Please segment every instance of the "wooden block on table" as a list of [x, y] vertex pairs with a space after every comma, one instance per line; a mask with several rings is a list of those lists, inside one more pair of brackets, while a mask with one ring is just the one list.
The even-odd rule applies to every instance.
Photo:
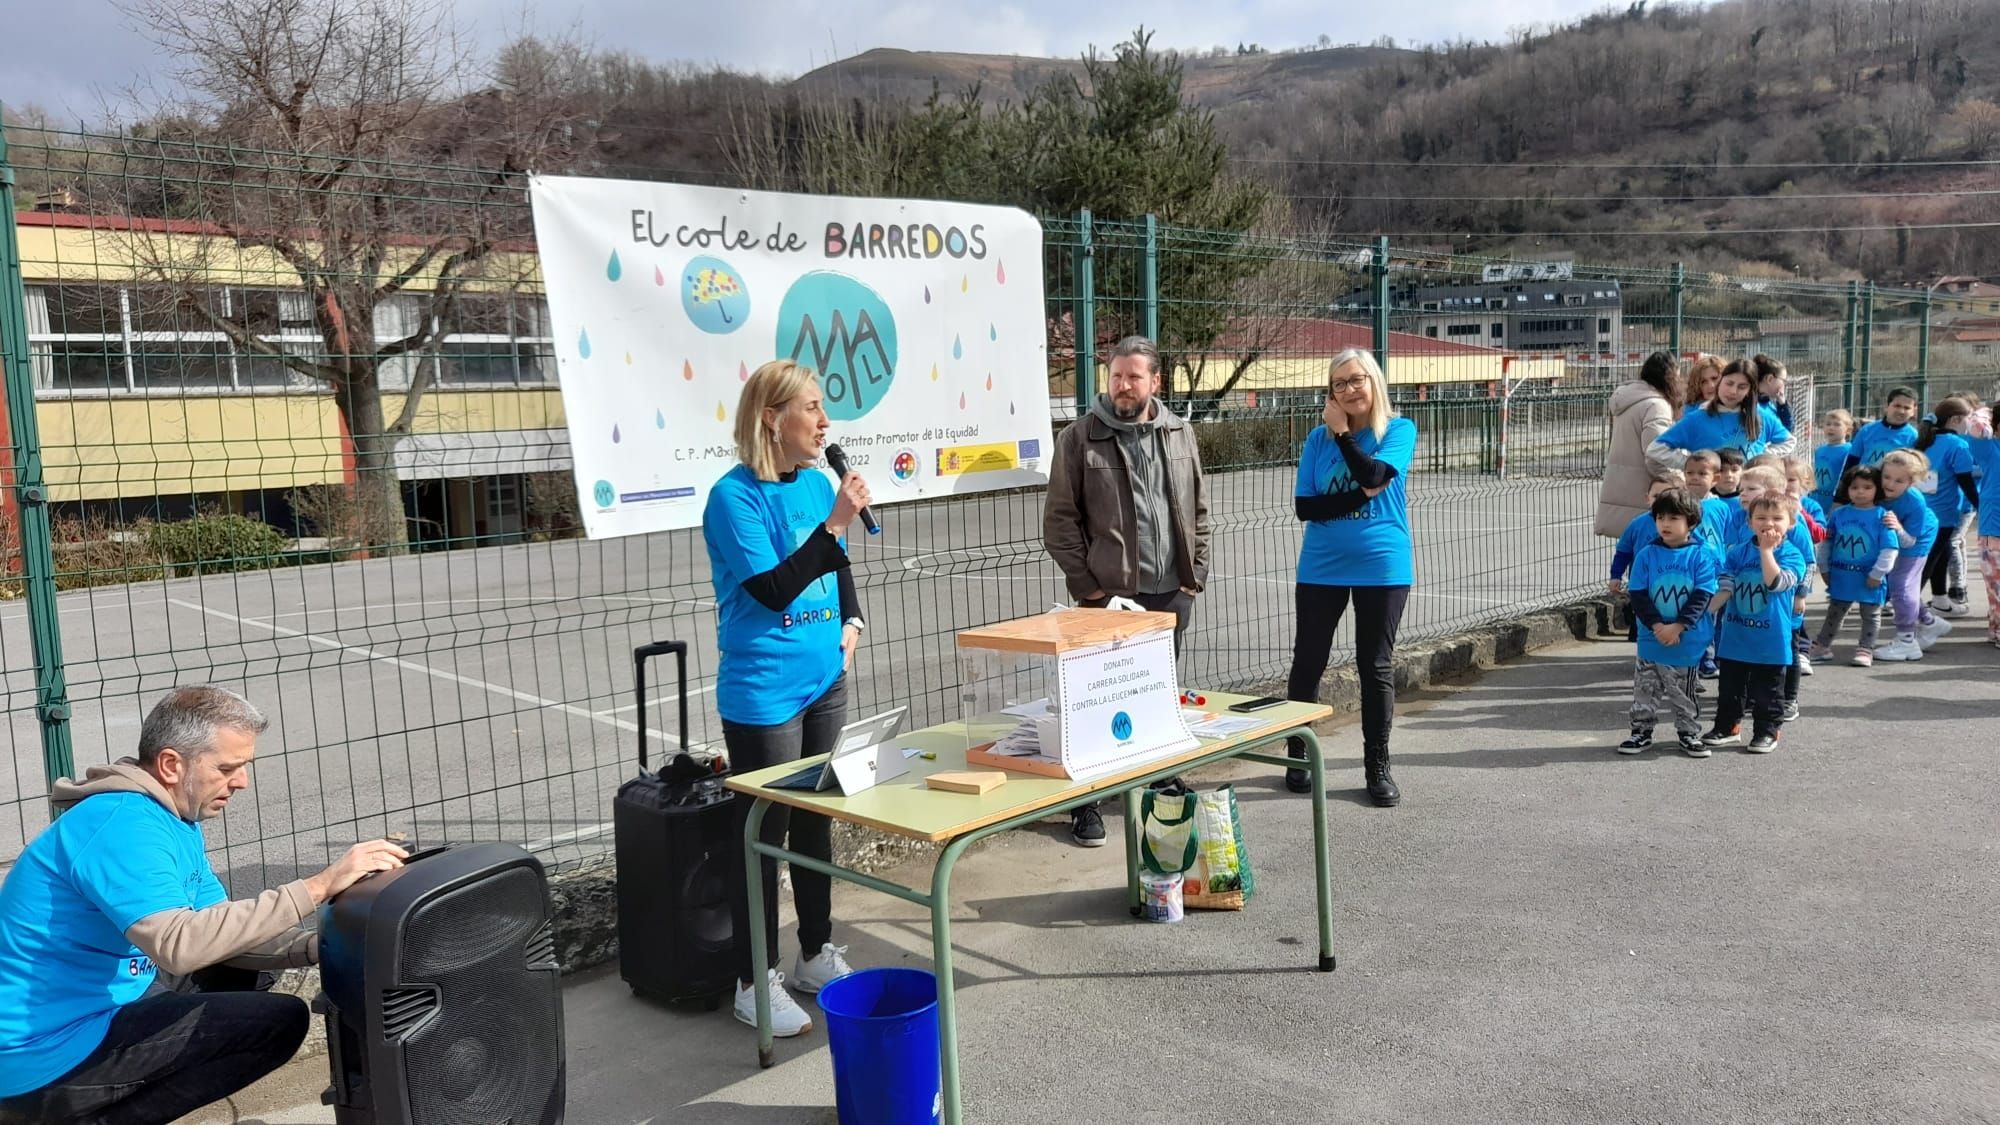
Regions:
[[932, 773], [926, 777], [926, 786], [931, 789], [978, 795], [983, 794], [1006, 782], [1006, 775], [998, 771], [943, 771]]

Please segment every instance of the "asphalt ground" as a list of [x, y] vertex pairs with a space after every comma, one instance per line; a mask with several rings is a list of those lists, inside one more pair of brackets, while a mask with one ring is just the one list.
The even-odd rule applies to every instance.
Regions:
[[[1369, 808], [1360, 791], [1358, 732], [1348, 723], [1331, 732], [1336, 973], [1315, 973], [1309, 803], [1282, 790], [1274, 771], [1246, 765], [1198, 781], [1236, 780], [1259, 890], [1249, 909], [1154, 926], [1125, 913], [1119, 849], [1075, 850], [1056, 823], [1011, 834], [960, 864], [953, 903], [968, 1121], [1110, 1120], [1272, 1122], [1990, 1122], [2000, 1118], [2000, 866], [1993, 861], [2000, 802], [1992, 748], [2000, 743], [2000, 657], [1972, 619], [1919, 663], [1862, 670], [1831, 663], [1803, 683], [1803, 714], [1769, 757], [1723, 749], [1704, 761], [1661, 749], [1626, 758], [1611, 749], [1625, 733], [1632, 651], [1620, 637], [1562, 646], [1400, 704], [1393, 759], [1406, 800], [1394, 811]], [[830, 1061], [823, 1030], [780, 1044], [774, 1069], [757, 1070], [753, 1034], [728, 1016], [637, 1001], [608, 967], [565, 983], [570, 1120], [591, 1125], [677, 1121], [783, 1123], [833, 1121]], [[856, 964], [928, 964], [928, 929], [920, 909], [841, 884], [835, 894], [836, 936]], [[239, 1101], [245, 1124], [331, 1121], [315, 1104], [325, 1062], [298, 1061]], [[919, 884], [928, 870], [913, 863], [896, 875]]]

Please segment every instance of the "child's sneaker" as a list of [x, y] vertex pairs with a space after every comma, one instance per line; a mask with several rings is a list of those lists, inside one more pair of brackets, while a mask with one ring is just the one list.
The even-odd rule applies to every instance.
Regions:
[[1956, 592], [1944, 597], [1934, 598], [1929, 605], [1935, 613], [1950, 617], [1961, 617], [1966, 615], [1968, 611], [1967, 599], [1963, 592]]
[[1780, 722], [1791, 722], [1797, 720], [1800, 715], [1800, 709], [1798, 703], [1794, 700], [1786, 700], [1783, 705]]
[[1872, 667], [1874, 660], [1874, 652], [1867, 648], [1857, 648], [1850, 660], [1850, 665], [1857, 667], [1866, 668]]
[[1694, 758], [1709, 758], [1712, 752], [1699, 735], [1688, 732], [1682, 732], [1677, 735], [1678, 745], [1685, 755]]
[[1617, 750], [1622, 754], [1636, 754], [1640, 753], [1652, 745], [1653, 737], [1651, 728], [1635, 728], [1631, 731], [1630, 736], [1618, 745]]
[[1822, 662], [1831, 660], [1834, 656], [1832, 645], [1823, 645], [1815, 643], [1808, 651], [1807, 656], [1812, 662]]
[[1904, 635], [1876, 649], [1873, 655], [1875, 659], [1885, 661], [1919, 661], [1923, 659], [1923, 652], [1915, 635]]
[[[786, 978], [773, 968], [769, 970], [771, 1013], [774, 1037], [785, 1038], [801, 1035], [812, 1030], [812, 1020], [783, 987]], [[734, 996], [733, 1013], [737, 1020], [753, 1027], [757, 1024], [754, 988], [738, 986]]]
[[1703, 679], [1714, 679], [1719, 677], [1719, 665], [1713, 657], [1704, 655], [1698, 665], [1698, 678]]
[[1778, 747], [1779, 735], [1775, 733], [1757, 734], [1746, 747], [1746, 752], [1754, 754], [1766, 754], [1773, 751]]
[[1927, 651], [1942, 637], [1950, 632], [1953, 626], [1950, 622], [1941, 617], [1934, 617], [1930, 622], [1917, 624], [1916, 637], [1920, 649]]
[[1795, 657], [1801, 676], [1809, 676], [1814, 674], [1814, 669], [1810, 656], [1805, 653], [1797, 653]]
[[1739, 728], [1732, 728], [1726, 731], [1718, 729], [1713, 729], [1701, 736], [1700, 740], [1703, 745], [1710, 748], [1735, 745], [1740, 742]]

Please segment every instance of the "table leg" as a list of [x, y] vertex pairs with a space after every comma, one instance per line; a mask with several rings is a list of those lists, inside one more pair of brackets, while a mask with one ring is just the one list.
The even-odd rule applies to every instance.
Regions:
[[1139, 875], [1140, 866], [1141, 792], [1136, 789], [1128, 789], [1123, 793], [1128, 889], [1128, 906], [1130, 914], [1136, 917], [1142, 913], [1142, 898]]
[[1318, 970], [1329, 973], [1336, 968], [1332, 942], [1332, 899], [1331, 892], [1328, 817], [1325, 792], [1325, 772], [1322, 749], [1315, 733], [1307, 726], [1295, 734], [1305, 743], [1312, 780], [1311, 796], [1313, 812], [1317, 902], [1320, 944]]
[[754, 846], [760, 837], [762, 823], [771, 805], [770, 801], [760, 798], [753, 802], [744, 827], [743, 849], [747, 891], [749, 935], [758, 1037], [758, 1059], [760, 1068], [770, 1068], [774, 1062], [774, 1041], [769, 974], [765, 970], [769, 960], [761, 866], [763, 859]]
[[955, 982], [952, 955], [949, 885], [954, 865], [967, 847], [987, 833], [973, 833], [950, 843], [943, 849], [934, 868], [930, 900], [932, 923], [934, 973], [936, 977], [941, 1081], [943, 1104], [941, 1125], [961, 1125], [962, 1118], [955, 1006]]

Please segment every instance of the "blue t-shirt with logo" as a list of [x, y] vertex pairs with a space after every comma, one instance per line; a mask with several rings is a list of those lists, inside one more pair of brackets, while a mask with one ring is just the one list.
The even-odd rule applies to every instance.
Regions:
[[1735, 500], [1711, 495], [1701, 500], [1701, 520], [1694, 530], [1695, 536], [1708, 545], [1719, 567], [1726, 550], [1724, 535], [1731, 521], [1731, 513], [1740, 508]]
[[[1695, 590], [1714, 594], [1718, 587], [1718, 560], [1705, 544], [1692, 540], [1679, 549], [1657, 541], [1639, 550], [1629, 584], [1631, 591], [1648, 593], [1663, 622], [1674, 623]], [[1673, 667], [1695, 667], [1712, 641], [1712, 615], [1704, 611], [1697, 622], [1685, 630], [1676, 646], [1664, 646], [1643, 624], [1638, 630], [1638, 655], [1641, 660]]]
[[815, 469], [800, 470], [791, 481], [760, 482], [747, 466], [738, 465], [717, 482], [707, 498], [703, 527], [718, 606], [717, 708], [723, 719], [746, 725], [769, 726], [789, 722], [834, 684], [844, 668], [837, 574], [821, 574], [783, 611], [769, 610], [743, 589], [742, 582], [779, 565], [825, 523], [834, 505], [834, 489], [826, 475]]
[[1915, 488], [1923, 493], [1940, 527], [1944, 529], [1956, 529], [1961, 522], [1964, 496], [1964, 491], [1958, 480], [1958, 475], [1974, 473], [1975, 465], [1968, 440], [1949, 431], [1936, 434], [1930, 448], [1924, 451], [1931, 466], [1931, 472], [1917, 481]]
[[23, 851], [0, 889], [0, 1098], [36, 1090], [65, 1075], [101, 1044], [116, 1010], [141, 998], [155, 980], [155, 966], [125, 935], [127, 929], [149, 915], [176, 908], [205, 909], [227, 898], [207, 861], [200, 826], [184, 821], [147, 794], [120, 792], [89, 796], [57, 819]]
[[[1755, 544], [1746, 542], [1730, 548], [1722, 570], [1732, 577], [1733, 589], [1723, 612], [1717, 644], [1717, 657], [1747, 663], [1788, 666], [1793, 663], [1794, 645], [1792, 634], [1799, 623], [1792, 610], [1794, 595], [1793, 590], [1771, 591], [1765, 585], [1761, 555]], [[1790, 540], [1780, 544], [1773, 554], [1780, 568], [1803, 580], [1806, 570], [1805, 558]]]
[[1836, 509], [1828, 520], [1828, 597], [1833, 600], [1872, 605], [1884, 604], [1888, 590], [1887, 580], [1870, 589], [1866, 580], [1882, 550], [1898, 548], [1897, 536], [1883, 521], [1884, 510], [1878, 507], [1860, 508], [1851, 505]]
[[[1371, 429], [1363, 428], [1354, 437], [1360, 450], [1396, 470], [1387, 487], [1356, 511], [1338, 519], [1307, 521], [1297, 569], [1297, 581], [1309, 584], [1345, 586], [1406, 586], [1413, 583], [1412, 543], [1407, 510], [1406, 481], [1418, 434], [1412, 420], [1393, 417], [1379, 442]], [[1321, 425], [1308, 434], [1300, 458], [1294, 494], [1298, 496], [1327, 496], [1358, 489], [1335, 438]]]
[[1969, 441], [1968, 446], [1980, 477], [1977, 510], [1977, 531], [1983, 537], [2000, 537], [2000, 438], [1977, 438]]
[[1609, 577], [1615, 580], [1625, 576], [1628, 570], [1635, 565], [1638, 553], [1658, 538], [1657, 526], [1651, 511], [1645, 511], [1633, 518], [1621, 534], [1615, 546]]
[[1824, 509], [1830, 511], [1835, 505], [1835, 500], [1846, 460], [1852, 447], [1850, 442], [1833, 445], [1823, 445], [1815, 451], [1813, 459], [1815, 487], [1809, 495]]
[[[1752, 541], [1755, 537], [1748, 513], [1739, 499], [1730, 501], [1720, 534], [1724, 553], [1734, 548]], [[1810, 530], [1803, 519], [1795, 514], [1787, 534], [1787, 543], [1800, 553], [1801, 557], [1811, 559], [1816, 553]]]
[[1917, 426], [1907, 423], [1901, 426], [1891, 426], [1878, 419], [1867, 424], [1858, 431], [1851, 445], [1850, 453], [1861, 466], [1878, 466], [1886, 454], [1896, 449], [1913, 446], [1918, 436]]
[[1685, 415], [1660, 436], [1659, 441], [1668, 447], [1690, 451], [1733, 449], [1742, 450], [1746, 459], [1762, 453], [1768, 445], [1785, 443], [1792, 437], [1771, 406], [1758, 405], [1759, 434], [1753, 439], [1745, 434], [1740, 415], [1734, 411], [1715, 413], [1702, 409]]
[[1912, 546], [1900, 549], [1900, 557], [1927, 556], [1932, 548], [1939, 530], [1939, 524], [1924, 495], [1913, 487], [1894, 500], [1885, 499], [1880, 506], [1895, 514], [1905, 533], [1915, 536], [1916, 541]]

